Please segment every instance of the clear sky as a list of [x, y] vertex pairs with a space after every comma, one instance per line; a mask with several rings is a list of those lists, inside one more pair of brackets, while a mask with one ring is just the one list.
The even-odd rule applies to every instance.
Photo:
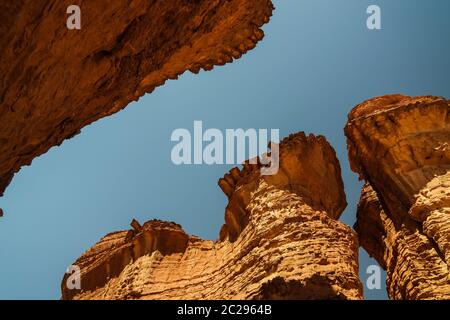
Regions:
[[[216, 182], [231, 166], [174, 166], [170, 160], [172, 130], [179, 128], [192, 129], [194, 120], [202, 120], [205, 128], [279, 128], [282, 137], [298, 131], [325, 135], [337, 151], [340, 160], [349, 205], [341, 219], [353, 226], [361, 183], [349, 168], [343, 131], [347, 114], [353, 106], [371, 97], [393, 93], [412, 95], [434, 95], [450, 97], [449, 77], [450, 73], [450, 2], [446, 0], [370, 0], [276, 0], [276, 9], [270, 23], [264, 27], [266, 37], [254, 50], [231, 64], [197, 75], [186, 73], [178, 80], [169, 82], [117, 114], [84, 128], [81, 134], [34, 160], [32, 166], [23, 168], [14, 178], [0, 202], [6, 214], [0, 221], [0, 298], [15, 298], [58, 299], [60, 295], [60, 282], [66, 267], [104, 235], [115, 230], [128, 229], [130, 221], [135, 218], [142, 222], [154, 218], [179, 222], [187, 232], [209, 239], [215, 239], [222, 224], [226, 199]], [[382, 31], [369, 31], [366, 26], [366, 10], [369, 4], [378, 4], [382, 11]], [[363, 284], [367, 280], [366, 267], [374, 262], [361, 250], [360, 267]], [[380, 290], [364, 290], [367, 298], [386, 298], [384, 287]]]

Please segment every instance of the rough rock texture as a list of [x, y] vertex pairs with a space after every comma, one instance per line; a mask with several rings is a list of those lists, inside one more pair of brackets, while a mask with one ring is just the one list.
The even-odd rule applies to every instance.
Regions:
[[348, 123], [345, 129], [348, 140], [349, 153], [352, 169], [360, 174], [367, 182], [363, 189], [358, 209], [356, 229], [359, 235], [361, 244], [387, 271], [387, 285], [389, 296], [394, 299], [450, 299], [450, 134], [449, 101], [438, 97], [420, 97], [414, 98], [397, 95], [392, 95], [373, 99], [357, 106], [350, 114]]
[[[269, 21], [273, 7], [270, 0], [119, 0], [112, 1], [49, 0], [0, 1], [0, 196], [20, 167], [31, 163], [32, 159], [44, 153], [50, 148], [79, 133], [81, 128], [101, 118], [116, 112], [169, 79], [174, 79], [187, 70], [198, 72], [201, 68], [208, 70], [231, 61], [254, 47], [257, 41], [264, 37], [260, 26]], [[81, 30], [67, 30], [66, 25], [66, 10], [69, 5], [81, 5]]]
[[362, 298], [362, 287], [358, 277], [358, 246], [356, 234], [352, 229], [337, 220], [346, 205], [339, 164], [334, 151], [323, 137], [307, 136], [300, 132], [283, 140], [280, 145], [280, 169], [275, 176], [261, 176], [260, 165], [245, 163], [242, 169], [234, 168], [220, 180], [219, 184], [229, 199], [225, 212], [225, 223], [220, 232], [220, 239], [216, 241], [206, 241], [186, 234], [178, 224], [151, 220], [141, 227], [136, 221], [132, 222], [133, 230], [113, 233], [104, 237], [75, 262], [81, 269], [81, 291], [67, 289], [65, 275], [61, 286], [63, 299], [357, 299]]

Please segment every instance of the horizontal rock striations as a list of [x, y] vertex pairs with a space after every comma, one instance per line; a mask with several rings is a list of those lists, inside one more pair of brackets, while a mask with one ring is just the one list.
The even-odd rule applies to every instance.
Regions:
[[75, 262], [81, 269], [81, 290], [70, 290], [66, 285], [69, 276], [64, 277], [61, 286], [63, 299], [358, 299], [362, 298], [362, 287], [358, 277], [358, 244], [355, 231], [337, 220], [346, 204], [339, 164], [334, 151], [323, 137], [298, 133], [283, 140], [280, 145], [280, 169], [276, 175], [266, 176], [260, 174], [260, 165], [245, 163], [242, 169], [234, 168], [218, 182], [230, 200], [225, 211], [225, 223], [220, 232], [220, 239], [216, 241], [203, 240], [186, 234], [178, 224], [152, 220], [142, 226], [134, 220], [132, 230], [113, 233], [104, 237]]
[[[269, 21], [273, 8], [271, 0], [173, 0], [169, 1], [127, 0], [105, 1], [51, 0], [17, 1], [0, 1], [0, 144], [0, 196], [12, 178], [14, 173], [50, 148], [79, 133], [81, 128], [101, 118], [119, 111], [132, 101], [188, 70], [196, 73], [202, 68], [206, 70], [233, 61], [252, 48], [264, 35], [260, 27]], [[68, 5], [78, 5], [81, 9], [81, 30], [67, 30], [66, 23]]]
[[360, 238], [360, 243], [387, 271], [387, 288], [390, 297], [394, 299], [450, 299], [450, 122], [449, 116], [450, 102], [442, 98], [429, 96], [412, 98], [399, 95], [392, 95], [372, 99], [354, 108], [350, 115], [345, 131], [348, 141], [348, 150], [352, 169], [361, 175], [366, 181], [358, 208], [356, 229]]

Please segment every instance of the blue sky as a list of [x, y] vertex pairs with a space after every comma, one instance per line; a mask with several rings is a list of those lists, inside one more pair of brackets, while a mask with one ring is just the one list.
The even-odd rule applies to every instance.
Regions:
[[[226, 198], [217, 185], [217, 181], [231, 166], [175, 166], [170, 159], [172, 130], [179, 128], [192, 129], [194, 120], [202, 120], [205, 128], [279, 128], [281, 137], [299, 131], [325, 135], [336, 150], [340, 160], [349, 205], [341, 219], [346, 223], [353, 226], [361, 183], [349, 168], [343, 131], [347, 115], [353, 106], [371, 97], [392, 93], [412, 95], [434, 95], [450, 97], [449, 75], [450, 67], [449, 17], [450, 2], [446, 0], [371, 0], [274, 0], [276, 9], [270, 23], [264, 27], [266, 37], [254, 50], [231, 64], [195, 75], [188, 73], [145, 96], [119, 113], [84, 128], [81, 134], [34, 160], [32, 166], [24, 168], [17, 174], [0, 201], [6, 215], [0, 219], [0, 299], [58, 299], [60, 295], [60, 282], [66, 267], [104, 235], [115, 230], [128, 229], [130, 221], [135, 218], [142, 222], [154, 218], [179, 222], [187, 232], [209, 239], [216, 239], [223, 220]], [[382, 30], [372, 32], [366, 28], [366, 10], [369, 4], [378, 4], [382, 11]], [[360, 258], [361, 280], [367, 280], [366, 267], [374, 263], [362, 250]], [[366, 298], [385, 299], [384, 287], [380, 290], [365, 290]]]

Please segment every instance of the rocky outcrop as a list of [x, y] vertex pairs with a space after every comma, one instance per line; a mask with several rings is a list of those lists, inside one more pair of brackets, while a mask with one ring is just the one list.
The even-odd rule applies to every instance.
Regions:
[[[113, 114], [169, 79], [174, 79], [187, 70], [197, 73], [201, 69], [210, 70], [215, 65], [222, 65], [236, 59], [249, 50], [264, 36], [260, 26], [269, 21], [273, 7], [270, 0], [173, 0], [169, 1], [127, 0], [104, 1], [54, 0], [16, 0], [0, 2], [0, 196], [12, 178], [14, 173], [50, 148], [79, 133], [81, 128], [103, 117]], [[79, 5], [81, 9], [81, 30], [70, 30], [66, 29], [67, 9], [68, 5]]]
[[387, 271], [387, 288], [390, 297], [394, 299], [450, 299], [450, 121], [449, 117], [450, 103], [443, 98], [426, 96], [414, 98], [397, 95], [392, 95], [373, 99], [355, 107], [351, 113], [345, 130], [348, 140], [348, 150], [352, 169], [361, 175], [366, 181], [358, 208], [356, 229], [360, 238], [360, 243]]
[[270, 176], [260, 174], [261, 164], [245, 163], [242, 169], [234, 168], [218, 182], [230, 200], [225, 211], [225, 223], [220, 232], [219, 241], [208, 241], [187, 235], [178, 224], [158, 221], [148, 221], [142, 226], [134, 220], [132, 230], [113, 233], [104, 237], [74, 263], [81, 268], [81, 290], [70, 290], [67, 286], [68, 274], [62, 281], [62, 298], [67, 299], [358, 299], [362, 297], [362, 287], [358, 277], [358, 244], [355, 231], [337, 220], [346, 205], [339, 164], [334, 151], [323, 137], [307, 136], [300, 132], [283, 140], [280, 145], [280, 166], [277, 174]]

